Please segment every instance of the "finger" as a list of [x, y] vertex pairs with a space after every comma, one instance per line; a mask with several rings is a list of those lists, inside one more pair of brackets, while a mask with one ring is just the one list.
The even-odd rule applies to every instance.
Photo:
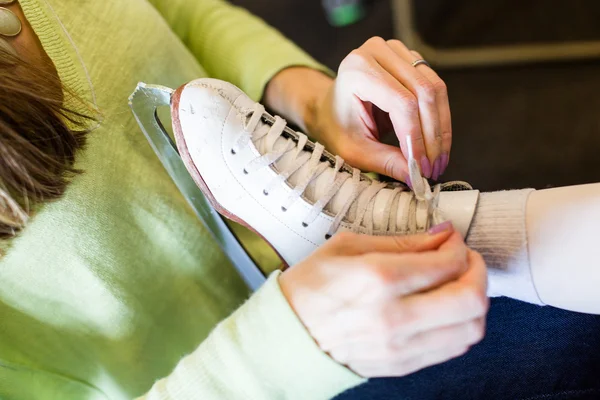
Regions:
[[466, 273], [458, 279], [429, 292], [416, 294], [408, 296], [397, 306], [400, 311], [395, 314], [397, 318], [396, 325], [403, 326], [403, 330], [406, 334], [422, 332], [445, 326], [462, 323], [486, 315], [489, 305], [489, 301], [486, 295], [486, 284], [487, 280], [484, 263], [473, 260], [478, 256], [471, 251], [467, 251], [467, 256], [469, 267]]
[[398, 340], [367, 340], [337, 345], [328, 350], [329, 354], [337, 361], [343, 364], [360, 363], [377, 363], [384, 364], [401, 362], [415, 358], [425, 353], [435, 352], [454, 347], [470, 347], [482, 340], [485, 332], [485, 318], [479, 318], [463, 324], [453, 325], [417, 335], [407, 340], [403, 337]]
[[341, 232], [335, 235], [325, 246], [330, 246], [331, 251], [340, 256], [353, 256], [371, 253], [396, 253], [419, 252], [428, 251], [437, 249], [445, 243], [455, 231], [451, 223], [445, 223], [436, 228], [437, 232], [433, 234], [424, 233], [420, 234], [400, 236], [372, 236], [359, 234], [348, 232]]
[[[465, 272], [467, 251], [460, 237], [457, 233], [439, 233], [437, 240], [431, 242], [432, 251], [401, 253], [370, 253], [358, 257], [350, 252], [356, 242], [355, 238], [362, 235], [345, 232], [338, 235], [339, 243], [327, 250], [339, 255], [335, 260], [329, 263], [330, 273], [340, 277], [331, 284], [341, 289], [336, 300], [342, 302], [349, 301], [356, 305], [352, 307], [340, 307], [340, 311], [319, 326], [326, 334], [320, 336], [330, 338], [334, 344], [367, 339], [377, 335], [392, 334], [404, 325], [408, 326], [406, 337], [414, 335], [417, 331], [412, 326], [416, 324], [413, 319], [421, 317], [405, 306], [402, 297], [408, 294], [430, 289], [461, 276]], [[398, 244], [388, 241], [386, 250], [392, 250]], [[351, 296], [346, 298], [344, 288], [352, 287]], [[369, 321], [369, 324], [356, 324], [360, 320]], [[339, 326], [349, 327], [340, 331]], [[361, 236], [367, 240], [369, 236]], [[450, 242], [458, 242], [454, 246]], [[348, 246], [346, 251], [343, 245]]]
[[[408, 338], [420, 332], [419, 327], [423, 325], [435, 324], [429, 321], [423, 322], [419, 319], [438, 319], [437, 314], [430, 312], [426, 314], [418, 314], [423, 307], [418, 308], [409, 303], [405, 303], [405, 299], [410, 299], [409, 294], [429, 290], [454, 280], [464, 274], [467, 256], [466, 251], [456, 248], [418, 253], [395, 254], [391, 253], [376, 253], [358, 257], [345, 257], [339, 266], [344, 272], [335, 284], [342, 284], [352, 288], [353, 297], [343, 300], [352, 303], [353, 307], [340, 307], [339, 311], [322, 323], [320, 327], [329, 339], [328, 343], [321, 343], [322, 349], [327, 346], [361, 341], [395, 335], [403, 332], [404, 337]], [[368, 321], [368, 323], [358, 323], [358, 321]]]
[[442, 363], [465, 354], [469, 347], [457, 346], [448, 348], [435, 352], [427, 353], [406, 361], [386, 364], [378, 363], [361, 363], [349, 364], [348, 367], [359, 375], [366, 378], [387, 377], [399, 377], [408, 375], [424, 368]]
[[488, 280], [486, 264], [481, 254], [473, 250], [468, 249], [468, 262], [471, 270], [471, 274], [467, 274], [461, 278], [462, 282], [468, 285], [473, 285], [474, 287], [481, 288], [485, 294], [487, 292]]
[[[387, 285], [386, 296], [396, 298], [395, 302], [403, 302], [398, 298], [416, 293], [430, 290], [459, 277], [465, 272], [467, 264], [466, 250], [455, 248], [443, 250], [441, 246], [439, 250], [429, 251], [418, 253], [393, 254], [385, 253], [377, 253], [363, 256], [377, 271], [383, 281]], [[391, 313], [397, 312], [395, 304], [391, 303]], [[411, 305], [398, 305], [404, 309]]]
[[441, 351], [446, 348], [460, 346], [469, 347], [474, 345], [482, 340], [485, 334], [485, 317], [480, 317], [465, 323], [443, 327], [432, 331], [422, 332], [406, 340], [400, 336], [395, 347], [402, 349], [398, 353], [398, 358], [407, 359], [417, 357], [421, 354], [432, 351]]
[[[451, 114], [447, 87], [445, 83], [433, 69], [426, 65], [422, 64], [416, 67], [432, 83], [436, 93], [436, 102], [439, 114], [441, 137], [441, 155], [439, 159], [439, 173], [438, 177], [444, 173], [448, 165], [452, 142], [452, 129]], [[417, 51], [410, 51], [415, 59], [424, 59]], [[434, 161], [432, 177], [436, 179], [435, 174], [436, 170]]]
[[[444, 134], [451, 127], [446, 120], [449, 116], [449, 108], [447, 92], [445, 84], [433, 70], [429, 66], [422, 64], [412, 67], [414, 61], [424, 58], [420, 54], [410, 51], [400, 40], [389, 40], [388, 45], [415, 70], [427, 79], [435, 96], [435, 106], [437, 110], [438, 120], [438, 125], [436, 125], [435, 138], [426, 139], [426, 143], [428, 155], [431, 159], [433, 169], [432, 176], [435, 171], [435, 161], [440, 160], [437, 165], [439, 170], [442, 162]], [[432, 156], [431, 146], [436, 154]], [[445, 112], [445, 107], [448, 107], [448, 113]]]
[[[379, 64], [396, 79], [411, 91], [418, 101], [419, 114], [426, 153], [417, 152], [414, 156], [418, 156], [417, 161], [420, 162], [423, 175], [429, 178], [432, 173], [432, 164], [441, 155], [441, 130], [435, 88], [432, 82], [418, 69], [410, 65], [415, 57], [406, 50], [407, 55], [402, 52], [404, 45], [395, 39], [380, 46], [378, 51], [373, 54]], [[404, 132], [397, 132], [400, 141], [404, 143], [406, 139]]]
[[358, 148], [351, 150], [347, 148], [344, 152], [344, 159], [351, 165], [365, 171], [374, 172], [382, 174], [404, 182], [409, 183], [408, 164], [400, 148], [394, 146], [381, 143], [375, 138], [366, 138], [361, 140]]
[[389, 114], [394, 130], [398, 136], [403, 155], [409, 154], [406, 138], [410, 136], [414, 156], [418, 161], [426, 154], [424, 141], [421, 130], [421, 124], [419, 116], [419, 104], [417, 98], [393, 76], [377, 64], [368, 72], [355, 72], [352, 76], [348, 73], [346, 77], [350, 82], [354, 94], [364, 102], [370, 102]]
[[394, 130], [388, 114], [370, 102], [364, 102], [355, 96], [356, 111], [366, 129], [370, 131], [371, 135], [357, 136], [352, 140], [341, 143], [336, 146], [330, 146], [333, 151], [341, 156], [351, 165], [365, 171], [380, 173], [398, 180], [405, 182], [410, 185], [408, 166], [407, 162], [399, 147], [385, 144], [380, 141], [383, 135]]

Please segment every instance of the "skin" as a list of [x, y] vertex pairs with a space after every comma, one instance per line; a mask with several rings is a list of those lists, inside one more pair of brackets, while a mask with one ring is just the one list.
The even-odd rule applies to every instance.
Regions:
[[14, 12], [20, 20], [22, 24], [22, 30], [20, 34], [15, 37], [5, 38], [17, 51], [18, 55], [26, 60], [30, 63], [40, 67], [50, 74], [58, 75], [55, 67], [48, 55], [44, 50], [38, 37], [25, 17], [21, 7], [17, 1], [7, 6], [3, 6]]
[[[265, 99], [268, 106], [299, 125], [330, 150], [346, 159], [350, 164], [361, 169], [380, 173], [406, 182], [408, 175], [406, 156], [408, 152], [407, 141], [411, 140], [415, 158], [420, 165], [424, 176], [437, 180], [444, 173], [449, 161], [452, 137], [451, 117], [446, 85], [433, 70], [425, 65], [411, 66], [412, 62], [422, 57], [408, 49], [399, 40], [390, 40], [374, 37], [348, 55], [341, 63], [335, 80], [309, 68], [291, 68], [280, 73], [268, 86]], [[382, 144], [378, 140], [383, 134], [393, 130], [398, 138], [401, 148]]]
[[[280, 114], [290, 119], [321, 142], [330, 150], [346, 159], [349, 163], [361, 169], [380, 173], [407, 182], [408, 170], [406, 157], [408, 153], [407, 142], [410, 137], [415, 158], [420, 164], [423, 175], [437, 180], [446, 169], [449, 159], [452, 135], [450, 110], [446, 86], [436, 73], [424, 64], [413, 68], [411, 63], [421, 57], [418, 53], [409, 51], [399, 40], [384, 40], [375, 36], [348, 55], [340, 65], [337, 78], [333, 80], [320, 72], [306, 68], [288, 68], [276, 75], [268, 85], [265, 94], [265, 103]], [[14, 46], [21, 57], [55, 75], [57, 71], [25, 17], [19, 3], [14, 3], [6, 6], [19, 17], [23, 25], [22, 31], [17, 37], [7, 39]], [[398, 138], [402, 148], [386, 145], [379, 142], [381, 135], [393, 129]]]
[[483, 338], [488, 307], [485, 264], [479, 254], [468, 249], [458, 234], [449, 225], [446, 231], [437, 234], [400, 237], [369, 237], [357, 234], [339, 233], [304, 261], [280, 275], [280, 286], [293, 309], [322, 350], [334, 359], [364, 377], [402, 376], [461, 355]]
[[[286, 298], [319, 346], [335, 360], [365, 377], [386, 376], [401, 376], [460, 355], [483, 337], [487, 307], [485, 265], [478, 254], [468, 249], [451, 225], [446, 225], [441, 233], [408, 237], [369, 237], [346, 233], [338, 234], [308, 258], [281, 275], [280, 284]], [[446, 96], [433, 91], [435, 78], [433, 71], [410, 67], [410, 55], [397, 43], [374, 39], [354, 52], [342, 63], [338, 78], [334, 81], [323, 74], [306, 68], [288, 68], [273, 78], [267, 89], [265, 102], [275, 110], [316, 134], [318, 138], [359, 166], [400, 178], [406, 171], [406, 162], [401, 151], [377, 142], [380, 126], [375, 116], [375, 108], [388, 111], [390, 122], [401, 138], [411, 134], [417, 156], [426, 155], [433, 160], [449, 148], [449, 141], [442, 142], [443, 132], [449, 132], [449, 113]], [[8, 7], [22, 19], [23, 31], [18, 37], [10, 40], [21, 56], [56, 75], [56, 70], [16, 2]], [[379, 157], [364, 157], [364, 150]], [[379, 164], [372, 159], [384, 159]], [[361, 154], [355, 153], [362, 146]]]

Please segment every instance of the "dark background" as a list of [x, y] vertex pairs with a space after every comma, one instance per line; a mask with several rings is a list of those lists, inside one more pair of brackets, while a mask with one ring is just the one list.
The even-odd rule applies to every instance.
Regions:
[[[600, 60], [582, 62], [533, 64], [524, 66], [437, 70], [449, 87], [453, 121], [454, 141], [450, 166], [444, 180], [467, 180], [480, 190], [492, 190], [527, 187], [541, 188], [600, 181], [600, 122], [598, 117], [600, 109]], [[555, 40], [600, 39], [600, 0], [416, 0], [418, 25], [422, 35], [428, 42], [440, 46], [474, 45]], [[356, 24], [342, 28], [333, 28], [327, 23], [320, 0], [232, 0], [266, 20], [320, 61], [335, 70], [345, 55], [375, 34], [387, 39], [394, 37], [391, 2], [387, 0], [373, 0], [367, 17]]]

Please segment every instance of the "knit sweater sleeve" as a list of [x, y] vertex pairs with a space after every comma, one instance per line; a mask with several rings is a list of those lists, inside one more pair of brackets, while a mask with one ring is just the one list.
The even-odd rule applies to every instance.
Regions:
[[304, 66], [330, 73], [328, 69], [317, 62], [271, 27], [242, 8], [233, 6], [222, 0], [149, 0], [167, 21], [175, 32], [192, 52], [207, 72], [212, 77], [228, 81], [239, 87], [252, 98], [257, 101], [262, 97], [266, 84], [278, 71], [291, 66]]
[[148, 394], [138, 400], [235, 399], [261, 400], [274, 399], [328, 399], [364, 381], [361, 377], [335, 362], [321, 351], [298, 319], [282, 294], [278, 282], [279, 273], [275, 272], [259, 291], [230, 317], [218, 325], [208, 338], [191, 354], [180, 361], [171, 375], [157, 382]]

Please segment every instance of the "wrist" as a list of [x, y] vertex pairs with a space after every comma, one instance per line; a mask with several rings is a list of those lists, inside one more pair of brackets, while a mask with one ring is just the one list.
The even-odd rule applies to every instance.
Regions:
[[277, 114], [283, 117], [297, 125], [304, 131], [310, 132], [316, 124], [318, 117], [318, 111], [323, 100], [335, 80], [320, 71], [305, 67], [291, 67], [283, 70], [273, 77], [267, 86], [265, 93], [264, 103]]

